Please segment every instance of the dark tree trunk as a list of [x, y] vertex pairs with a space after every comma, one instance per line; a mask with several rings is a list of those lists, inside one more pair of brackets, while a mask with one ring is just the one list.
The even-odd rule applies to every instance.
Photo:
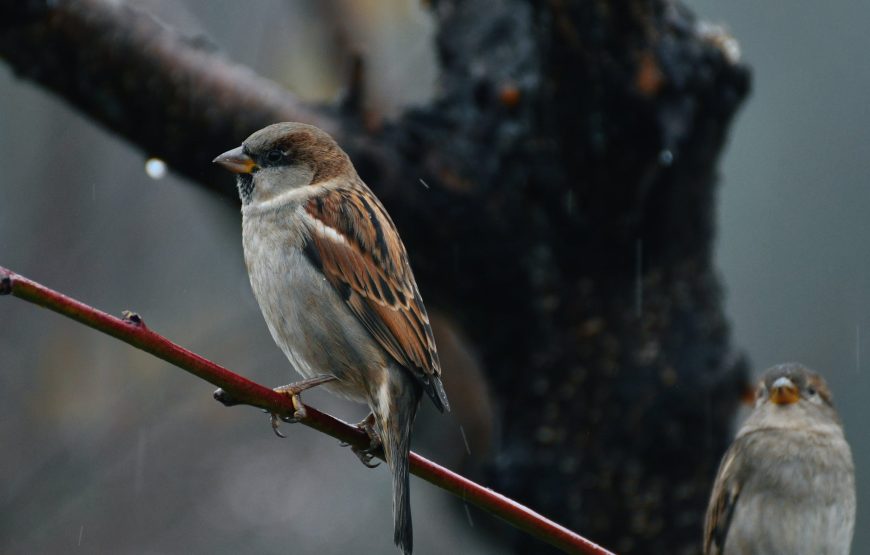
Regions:
[[[730, 349], [718, 282], [711, 264], [716, 160], [732, 115], [748, 90], [748, 70], [728, 59], [729, 37], [701, 36], [693, 16], [670, 2], [627, 2], [619, 7], [597, 2], [438, 2], [433, 6], [441, 24], [438, 42], [445, 92], [434, 106], [405, 116], [387, 136], [403, 152], [408, 170], [396, 187], [412, 188], [422, 171], [427, 183], [440, 183], [411, 206], [393, 207], [395, 193], [387, 194], [426, 291], [435, 291], [473, 338], [501, 407], [501, 435], [491, 475], [495, 487], [622, 553], [697, 553], [710, 482], [727, 441], [729, 422], [745, 377], [745, 367]], [[527, 537], [516, 537], [516, 553], [540, 552], [543, 548]]]
[[[438, 0], [431, 5], [439, 24], [437, 46], [442, 69], [441, 92], [431, 106], [413, 110], [376, 131], [366, 130], [356, 115], [340, 109], [309, 106], [131, 10], [98, 1], [41, 3], [1, 0], [0, 54], [17, 72], [48, 87], [151, 154], [165, 158], [173, 168], [210, 186], [219, 181], [205, 169], [211, 157], [263, 125], [279, 119], [299, 119], [327, 127], [350, 152], [363, 176], [388, 207], [406, 243], [426, 300], [459, 321], [480, 355], [502, 414], [490, 476], [493, 487], [620, 553], [698, 553], [702, 519], [714, 470], [727, 444], [729, 424], [745, 379], [745, 365], [731, 348], [712, 259], [716, 164], [731, 118], [748, 91], [748, 70], [736, 62], [733, 39], [699, 24], [684, 8], [667, 0], [628, 0], [621, 2], [494, 0]], [[515, 553], [544, 553], [546, 547], [519, 534], [514, 541]]]

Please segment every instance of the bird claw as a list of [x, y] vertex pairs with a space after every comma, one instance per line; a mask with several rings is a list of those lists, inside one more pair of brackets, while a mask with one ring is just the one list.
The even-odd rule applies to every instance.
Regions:
[[277, 415], [271, 412], [270, 417], [270, 423], [273, 431], [275, 435], [282, 439], [287, 437], [279, 430], [280, 423], [282, 419]]
[[301, 399], [298, 395], [292, 398], [295, 409], [293, 419], [296, 422], [304, 421], [307, 417], [307, 412], [304, 405], [301, 403]]
[[[292, 424], [301, 422], [307, 415], [304, 410], [304, 406], [301, 411], [297, 406], [297, 409], [292, 417], [288, 416], [279, 415], [275, 413], [270, 413], [270, 423], [274, 433], [281, 438], [287, 438], [279, 429], [281, 422]], [[293, 399], [294, 407], [298, 402], [299, 407], [302, 407], [301, 401], [298, 400], [298, 396], [294, 396]]]
[[369, 447], [364, 451], [369, 452], [373, 452], [383, 444], [375, 428], [375, 417], [374, 413], [371, 413], [355, 426], [365, 432], [369, 438], [370, 442]]
[[271, 426], [274, 432], [278, 437], [285, 438], [286, 436], [278, 430], [281, 422], [296, 423], [303, 421], [307, 418], [307, 412], [300, 396], [301, 392], [321, 384], [336, 380], [335, 376], [327, 375], [323, 375], [291, 384], [274, 388], [275, 392], [280, 394], [290, 396], [294, 409], [292, 417], [278, 415], [271, 412], [270, 420]]
[[[369, 446], [365, 448], [351, 447], [352, 452], [357, 456], [364, 466], [368, 468], [375, 468], [380, 465], [380, 461], [372, 463], [375, 458], [375, 454], [383, 444], [374, 427], [375, 419], [374, 414], [370, 413], [365, 419], [355, 426], [365, 432], [368, 436], [370, 441]], [[343, 442], [344, 445], [349, 445]]]
[[362, 464], [368, 468], [375, 468], [380, 465], [380, 461], [373, 463], [371, 462], [375, 457], [372, 453], [368, 452], [370, 448], [365, 449], [361, 449], [353, 447], [351, 449], [353, 453], [357, 456]]

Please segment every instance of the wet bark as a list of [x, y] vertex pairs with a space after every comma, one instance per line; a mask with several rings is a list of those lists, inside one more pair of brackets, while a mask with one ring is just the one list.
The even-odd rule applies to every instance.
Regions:
[[[202, 185], [236, 194], [208, 164], [213, 156], [269, 122], [291, 119], [317, 124], [335, 134], [394, 217], [407, 246], [425, 298], [461, 325], [480, 357], [499, 407], [504, 407], [489, 476], [495, 488], [620, 553], [698, 553], [702, 518], [714, 470], [727, 444], [729, 426], [747, 370], [731, 346], [712, 258], [717, 160], [733, 115], [748, 92], [749, 70], [737, 61], [734, 39], [698, 22], [682, 6], [663, 0], [608, 2], [501, 0], [437, 0], [430, 4], [438, 23], [437, 47], [442, 70], [440, 94], [431, 105], [409, 111], [377, 129], [367, 128], [351, 102], [343, 106], [307, 106], [276, 85], [226, 60], [195, 37], [182, 37], [135, 9], [99, 0], [43, 2], [1, 0], [0, 5], [0, 56], [13, 70], [51, 90], [116, 133]], [[547, 552], [537, 541], [516, 535], [515, 553]]]

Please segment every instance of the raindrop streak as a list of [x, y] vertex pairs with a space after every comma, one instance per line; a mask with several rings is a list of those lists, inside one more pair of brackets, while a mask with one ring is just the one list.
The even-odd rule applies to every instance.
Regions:
[[573, 189], [568, 189], [565, 200], [566, 206], [566, 211], [569, 216], [572, 216], [574, 212], [574, 193]]
[[856, 372], [860, 372], [861, 341], [860, 330], [860, 324], [856, 324]]
[[162, 179], [167, 174], [167, 167], [165, 162], [158, 158], [149, 158], [145, 164], [145, 170], [147, 175], [153, 179], [156, 180]]
[[83, 538], [84, 529], [84, 525], [82, 524], [80, 527], [80, 528], [77, 545], [80, 546], [81, 546]]
[[465, 510], [469, 524], [473, 529], [475, 527], [471, 514], [470, 509], [466, 501], [464, 505]]
[[643, 243], [641, 239], [637, 239], [636, 244], [635, 252], [636, 264], [635, 302], [635, 309], [636, 315], [639, 319], [642, 314], [643, 292], [643, 278], [642, 274], [643, 252]]
[[425, 181], [421, 178], [419, 178], [419, 182], [427, 189], [430, 189], [430, 187], [426, 181]]
[[467, 453], [469, 456], [471, 453], [469, 443], [466, 436], [464, 429], [462, 425], [460, 425], [459, 428], [460, 431], [464, 442]]
[[92, 186], [92, 201], [96, 202], [96, 183], [93, 183]]

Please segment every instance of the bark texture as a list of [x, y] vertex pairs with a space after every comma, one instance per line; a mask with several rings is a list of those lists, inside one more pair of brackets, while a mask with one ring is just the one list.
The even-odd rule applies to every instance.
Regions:
[[[620, 553], [697, 553], [708, 492], [746, 376], [746, 365], [732, 349], [722, 311], [720, 287], [712, 265], [716, 163], [733, 115], [748, 92], [749, 73], [736, 57], [734, 40], [700, 23], [679, 4], [666, 0], [587, 1], [573, 0], [438, 0], [430, 3], [439, 26], [437, 45], [442, 74], [436, 100], [376, 129], [365, 127], [353, 101], [342, 106], [307, 106], [270, 81], [228, 61], [196, 37], [182, 37], [136, 9], [104, 0], [54, 1], [0, 0], [0, 56], [16, 73], [51, 90], [103, 125], [202, 185], [235, 195], [209, 164], [213, 156], [269, 122], [292, 119], [319, 125], [334, 134], [393, 216], [407, 246], [425, 299], [460, 322], [482, 360], [498, 405], [504, 408], [490, 475], [493, 487]], [[516, 553], [548, 552], [538, 541], [518, 534], [513, 543]]]

